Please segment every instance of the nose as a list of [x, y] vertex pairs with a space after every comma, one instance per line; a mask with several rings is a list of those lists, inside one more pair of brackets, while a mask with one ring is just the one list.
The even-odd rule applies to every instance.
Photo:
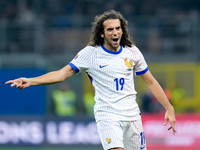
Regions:
[[113, 31], [113, 35], [117, 35], [117, 30], [115, 28]]

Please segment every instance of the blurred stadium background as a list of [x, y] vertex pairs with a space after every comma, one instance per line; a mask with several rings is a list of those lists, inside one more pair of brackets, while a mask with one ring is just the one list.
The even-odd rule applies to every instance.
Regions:
[[[0, 114], [0, 150], [11, 150], [39, 149], [43, 150], [66, 149], [76, 150], [83, 149], [94, 149], [98, 150], [102, 149], [101, 147], [92, 113], [93, 99], [93, 89], [84, 73], [73, 77], [62, 84], [51, 85], [47, 86], [31, 87], [21, 91], [4, 84], [7, 80], [23, 76], [32, 77], [51, 71], [59, 69], [69, 63], [80, 49], [86, 46], [91, 32], [91, 24], [95, 16], [102, 13], [107, 10], [114, 9], [121, 12], [125, 18], [129, 21], [129, 31], [133, 37], [136, 44], [140, 49], [144, 55], [149, 65], [150, 70], [163, 87], [170, 101], [174, 105], [177, 115], [177, 122], [176, 126], [178, 131], [176, 137], [164, 127], [163, 113], [163, 109], [149, 93], [141, 79], [137, 76], [135, 79], [136, 88], [138, 92], [138, 96], [137, 100], [140, 106], [143, 116], [143, 120], [147, 144], [150, 150], [170, 149], [171, 150], [200, 150], [200, 130], [200, 62], [200, 47], [199, 43], [200, 39], [200, 1], [198, 0], [127, 0], [103, 0], [99, 1], [83, 0], [0, 0]], [[65, 106], [71, 111], [65, 112], [62, 106], [63, 102], [71, 105]], [[68, 94], [61, 93], [63, 89], [70, 91]], [[63, 95], [67, 97], [67, 103], [62, 98]]]

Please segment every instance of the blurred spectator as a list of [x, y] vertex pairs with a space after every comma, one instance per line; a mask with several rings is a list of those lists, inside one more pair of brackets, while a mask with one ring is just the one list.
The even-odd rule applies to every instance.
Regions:
[[159, 53], [161, 50], [161, 44], [159, 32], [157, 29], [151, 29], [153, 30], [149, 31], [148, 40], [148, 50], [153, 53]]
[[[20, 36], [19, 34], [20, 41], [21, 51], [25, 53], [28, 52], [33, 52], [34, 44], [34, 35], [35, 33], [33, 29], [37, 26], [35, 25], [39, 23], [38, 22], [36, 14], [32, 7], [32, 5], [26, 1], [21, 1], [20, 6], [18, 18], [19, 26], [20, 24], [20, 30], [19, 28]], [[37, 23], [36, 21], [37, 19]]]
[[[161, 104], [159, 102], [152, 94], [148, 89], [146, 92], [147, 93], [144, 93], [141, 99], [142, 103], [141, 101], [141, 109], [142, 113], [160, 113], [165, 112], [165, 110]], [[171, 101], [171, 94], [170, 90], [166, 89], [168, 88], [163, 88], [163, 89], [168, 100]]]
[[26, 4], [23, 5], [25, 6], [21, 6], [21, 9], [19, 11], [19, 23], [22, 25], [28, 26], [29, 25], [33, 25], [35, 23], [36, 17], [35, 13], [31, 7], [32, 6], [30, 6]]
[[18, 13], [17, 12], [17, 7], [15, 6], [17, 6], [15, 1], [8, 1], [7, 6], [6, 4], [5, 12], [2, 13], [5, 13], [7, 21], [11, 22], [15, 21], [16, 18]]
[[94, 94], [90, 92], [89, 92], [85, 94], [84, 97], [84, 105], [86, 112], [88, 116], [94, 117], [94, 106], [95, 102], [94, 99]]
[[148, 90], [142, 95], [141, 100], [141, 112], [144, 113], [152, 113], [153, 112], [152, 107], [152, 95], [150, 91]]
[[92, 116], [90, 117], [94, 117], [94, 105], [95, 103], [94, 98], [94, 94], [90, 92], [89, 92], [85, 94], [84, 97], [84, 105], [87, 115]]
[[[152, 106], [153, 108], [153, 113], [164, 113], [165, 111], [164, 107], [159, 103], [157, 99], [153, 96], [152, 98], [153, 100]], [[171, 101], [171, 91], [166, 88], [163, 88], [165, 94], [168, 100]]]
[[177, 109], [180, 107], [176, 107], [181, 103], [182, 103], [182, 101], [186, 95], [186, 91], [183, 87], [176, 85], [176, 86], [172, 91], [171, 97], [173, 106], [174, 106], [176, 112], [181, 112], [185, 111], [181, 109]]
[[52, 95], [54, 103], [54, 108], [55, 108], [54, 110], [56, 115], [61, 116], [73, 116], [77, 114], [77, 110], [76, 103], [77, 103], [76, 99], [76, 95], [74, 91], [70, 89], [70, 85], [66, 82], [64, 82], [59, 84], [59, 89], [57, 89], [54, 91], [53, 91]]

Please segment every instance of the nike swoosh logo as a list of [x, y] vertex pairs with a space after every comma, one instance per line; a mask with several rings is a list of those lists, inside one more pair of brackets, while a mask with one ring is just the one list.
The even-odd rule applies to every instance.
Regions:
[[107, 66], [109, 65], [101, 65], [98, 67], [103, 68]]
[[140, 148], [141, 150], [145, 148], [147, 146], [142, 147]]

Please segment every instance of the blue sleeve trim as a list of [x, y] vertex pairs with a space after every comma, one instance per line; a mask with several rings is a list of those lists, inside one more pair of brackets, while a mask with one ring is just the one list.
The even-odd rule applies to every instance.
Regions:
[[145, 70], [138, 72], [136, 72], [136, 75], [141, 75], [146, 73], [149, 69], [148, 66]]
[[69, 63], [69, 64], [76, 72], [77, 74], [79, 71], [79, 70], [73, 63]]

